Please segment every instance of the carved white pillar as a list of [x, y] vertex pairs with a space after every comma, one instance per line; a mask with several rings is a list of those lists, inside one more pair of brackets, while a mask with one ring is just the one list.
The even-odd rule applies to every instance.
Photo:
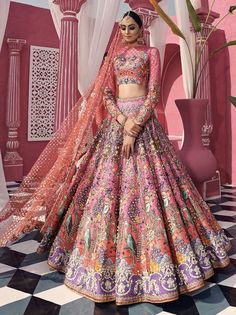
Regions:
[[23, 176], [23, 158], [19, 155], [18, 150], [19, 146], [18, 135], [18, 129], [20, 126], [20, 52], [22, 48], [26, 43], [26, 41], [22, 39], [14, 39], [8, 38], [7, 41], [9, 48], [10, 59], [9, 66], [8, 86], [7, 101], [7, 109], [6, 124], [8, 128], [8, 137], [6, 145], [6, 152], [3, 160], [5, 172], [7, 180], [21, 180]]
[[78, 99], [78, 30], [78, 20], [76, 16], [78, 12], [79, 13], [81, 6], [87, 0], [55, 0], [54, 3], [58, 4], [63, 15], [61, 22], [60, 44], [59, 53], [59, 67], [58, 72], [57, 95], [56, 99], [55, 122], [55, 130], [57, 130], [61, 123], [66, 117]]

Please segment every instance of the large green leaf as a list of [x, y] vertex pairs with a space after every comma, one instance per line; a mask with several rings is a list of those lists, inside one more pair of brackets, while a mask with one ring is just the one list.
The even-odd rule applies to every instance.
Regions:
[[231, 103], [236, 107], [236, 97], [230, 96], [228, 98]]
[[178, 27], [171, 19], [162, 9], [159, 5], [157, 1], [155, 0], [149, 0], [150, 2], [153, 6], [155, 10], [158, 14], [168, 25], [171, 28], [172, 32], [185, 40], [186, 40], [184, 35]]
[[232, 6], [230, 6], [229, 11], [231, 13], [233, 13], [234, 10], [236, 10], [236, 5]]
[[230, 41], [225, 43], [218, 48], [213, 51], [210, 55], [210, 57], [214, 56], [215, 54], [224, 48], [230, 46], [236, 45], [236, 40], [232, 40], [234, 41]]
[[190, 0], [186, 0], [186, 4], [188, 9], [190, 19], [192, 23], [193, 27], [195, 31], [196, 32], [200, 32], [201, 30], [201, 25], [200, 20]]

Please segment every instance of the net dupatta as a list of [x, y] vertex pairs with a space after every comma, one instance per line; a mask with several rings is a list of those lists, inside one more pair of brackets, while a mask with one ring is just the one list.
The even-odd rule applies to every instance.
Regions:
[[32, 231], [33, 229], [42, 227], [46, 217], [58, 211], [65, 195], [68, 191], [71, 181], [76, 169], [76, 163], [85, 152], [96, 134], [104, 119], [107, 115], [107, 111], [103, 103], [103, 91], [108, 81], [108, 77], [111, 70], [113, 59], [121, 44], [121, 36], [118, 28], [104, 62], [96, 78], [95, 82], [90, 88], [84, 96], [80, 98], [60, 127], [55, 133], [33, 166], [29, 173], [23, 180], [21, 184], [4, 208], [0, 212], [0, 246], [6, 246], [21, 237], [24, 233]]

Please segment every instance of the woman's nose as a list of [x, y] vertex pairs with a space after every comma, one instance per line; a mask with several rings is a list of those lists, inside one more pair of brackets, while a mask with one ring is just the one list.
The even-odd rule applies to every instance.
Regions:
[[125, 30], [125, 34], [128, 34], [129, 33], [129, 29], [128, 26]]

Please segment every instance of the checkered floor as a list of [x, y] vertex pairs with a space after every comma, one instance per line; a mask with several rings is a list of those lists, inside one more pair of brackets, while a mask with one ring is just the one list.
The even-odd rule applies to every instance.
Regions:
[[[182, 295], [178, 301], [160, 304], [141, 303], [127, 307], [116, 307], [113, 303], [97, 304], [74, 293], [63, 285], [63, 274], [49, 269], [46, 262], [46, 255], [39, 255], [35, 253], [40, 237], [39, 233], [35, 231], [25, 236], [15, 244], [9, 247], [0, 248], [0, 315], [121, 315], [153, 315], [157, 314], [200, 315], [236, 315], [236, 187], [230, 186], [224, 186], [222, 189], [222, 198], [219, 200], [211, 200], [209, 203], [212, 211], [220, 224], [226, 231], [227, 235], [231, 240], [233, 245], [230, 253], [231, 259], [231, 263], [227, 268], [218, 270], [215, 275], [206, 282], [206, 286], [202, 289], [187, 295]], [[14, 183], [9, 183], [8, 187], [10, 195], [18, 185]]]

